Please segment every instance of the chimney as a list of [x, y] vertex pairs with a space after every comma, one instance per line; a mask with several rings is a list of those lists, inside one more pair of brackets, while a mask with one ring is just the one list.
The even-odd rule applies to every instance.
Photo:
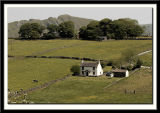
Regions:
[[98, 60], [98, 64], [100, 64], [100, 60]]

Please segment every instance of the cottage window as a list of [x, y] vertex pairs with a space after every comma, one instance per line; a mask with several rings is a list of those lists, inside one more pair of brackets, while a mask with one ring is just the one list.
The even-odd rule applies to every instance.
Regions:
[[82, 67], [82, 70], [84, 70], [84, 67]]
[[93, 75], [95, 75], [95, 72], [93, 72]]
[[82, 75], [84, 75], [84, 71], [82, 71]]
[[95, 67], [93, 67], [93, 70], [95, 70]]

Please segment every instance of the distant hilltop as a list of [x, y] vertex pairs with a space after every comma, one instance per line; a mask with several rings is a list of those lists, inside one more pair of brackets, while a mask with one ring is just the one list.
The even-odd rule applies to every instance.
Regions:
[[65, 21], [70, 21], [74, 22], [75, 26], [75, 29], [78, 30], [79, 30], [79, 28], [88, 24], [89, 24], [90, 21], [92, 21], [92, 19], [88, 19], [77, 17], [72, 16], [65, 14], [66, 15], [61, 15], [57, 17], [59, 18], [48, 17], [50, 18], [42, 20], [36, 19], [32, 19], [26, 20], [16, 21], [9, 23], [8, 24], [8, 37], [10, 38], [14, 38], [19, 36], [18, 33], [19, 30], [21, 25], [25, 24], [26, 23], [38, 23], [44, 26], [47, 26], [51, 24], [59, 24]]
[[152, 36], [152, 24], [142, 24], [144, 25], [140, 25], [142, 26], [146, 29], [145, 30], [143, 34], [141, 35], [148, 36]]
[[[61, 15], [56, 18], [52, 17], [50, 17], [47, 19], [42, 20], [36, 19], [32, 19], [26, 20], [16, 21], [9, 23], [8, 24], [8, 37], [11, 38], [15, 38], [19, 36], [18, 33], [19, 30], [21, 25], [25, 24], [26, 23], [39, 23], [40, 25], [47, 26], [51, 24], [59, 24], [66, 21], [70, 21], [74, 22], [75, 26], [75, 29], [78, 30], [79, 30], [80, 27], [88, 25], [90, 21], [93, 21], [93, 19], [89, 19], [77, 17], [71, 16], [67, 14], [63, 15]], [[143, 25], [141, 26], [145, 26], [146, 29], [144, 35], [151, 34], [152, 34], [152, 24], [145, 24], [147, 25]]]

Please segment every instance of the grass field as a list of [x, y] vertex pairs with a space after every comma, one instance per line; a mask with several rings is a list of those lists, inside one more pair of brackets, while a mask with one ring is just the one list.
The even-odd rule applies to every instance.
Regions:
[[78, 47], [79, 46], [72, 48], [67, 48], [60, 50], [55, 50], [55, 51], [43, 54], [43, 55], [48, 56], [67, 56], [72, 57], [70, 56], [79, 57], [83, 58], [84, 57], [96, 59], [110, 60], [114, 60], [119, 58], [121, 57], [121, 53], [127, 49], [134, 50], [137, 54], [150, 49], [152, 48], [152, 42], [150, 39], [149, 41], [147, 40], [144, 41], [140, 40], [131, 40], [133, 41], [125, 40], [118, 40], [116, 41], [112, 40], [114, 41], [110, 41], [102, 42], [92, 43]]
[[[79, 57], [83, 58], [84, 57], [96, 59], [113, 60], [120, 58], [121, 54], [121, 52], [125, 51], [127, 49], [134, 50], [137, 54], [144, 51], [151, 49], [152, 49], [152, 40], [114, 40], [103, 42], [90, 41], [72, 40], [45, 40], [29, 41], [25, 41], [15, 40], [9, 39], [8, 52], [9, 55], [18, 56], [33, 55], [37, 55], [35, 54], [42, 56], [40, 55], [49, 56], [64, 56], [75, 57]], [[51, 49], [67, 46], [72, 46], [73, 44], [73, 47], [64, 48], [62, 49], [57, 49], [53, 50]], [[13, 43], [10, 42], [14, 41], [13, 42]], [[42, 53], [40, 54], [37, 53]]]
[[[151, 94], [152, 87], [151, 80], [152, 82], [152, 75], [151, 70], [147, 70], [143, 69], [136, 74], [131, 76], [120, 81], [116, 84], [109, 88], [105, 89], [106, 86], [120, 79], [121, 78], [110, 78], [105, 76], [97, 77], [77, 77], [73, 76], [68, 78], [64, 81], [58, 82], [44, 89], [35, 91], [28, 95], [28, 99], [36, 103], [152, 103], [152, 92]], [[121, 57], [121, 53], [127, 49], [134, 50], [138, 53], [148, 50], [152, 49], [152, 40], [114, 40], [103, 42], [90, 41], [70, 40], [42, 40], [28, 41], [24, 41], [9, 39], [8, 46], [8, 55], [19, 56], [35, 55], [52, 56], [61, 56], [84, 57], [98, 59], [104, 59], [106, 60], [117, 59]], [[8, 88], [12, 90], [26, 89], [34, 87], [55, 79], [61, 78], [69, 74], [71, 74], [70, 69], [71, 65], [80, 64], [81, 61], [77, 60], [58, 59], [38, 58], [21, 58], [17, 57], [15, 58], [9, 58], [8, 63]], [[144, 61], [145, 65], [150, 65], [152, 61], [151, 59], [152, 53], [150, 52], [139, 57]], [[124, 89], [133, 90], [139, 91], [135, 94], [124, 94]], [[108, 71], [111, 70], [111, 67], [105, 67], [104, 71]], [[38, 80], [38, 84], [33, 82], [34, 79]], [[64, 46], [68, 48], [60, 48]]]
[[61, 47], [74, 45], [75, 46], [79, 44], [84, 44], [84, 45], [89, 43], [92, 41], [88, 41], [72, 40], [20, 40], [8, 39], [8, 54], [14, 56], [19, 56], [34, 55], [38, 54], [40, 52], [46, 51], [52, 49], [60, 48]]
[[140, 59], [142, 59], [144, 67], [145, 66], [152, 66], [152, 52], [148, 52], [150, 53], [147, 53], [143, 55], [140, 56]]
[[[97, 77], [71, 77], [67, 79], [64, 81], [51, 85], [51, 86], [40, 91], [34, 92], [28, 95], [28, 99], [33, 102], [36, 103], [152, 103], [152, 71], [147, 69], [143, 69], [127, 78], [125, 78], [121, 80], [116, 84], [108, 88], [104, 88], [108, 85], [121, 78], [110, 78], [105, 76]], [[130, 93], [134, 91], [132, 90], [136, 90], [136, 94]], [[125, 89], [127, 89], [127, 94], [124, 93]]]
[[[56, 78], [61, 78], [69, 74], [71, 74], [70, 69], [71, 66], [80, 63], [80, 61], [72, 60], [53, 59], [42, 59], [38, 58], [40, 59], [10, 59], [8, 63], [8, 81], [9, 89], [14, 90], [18, 90], [22, 88], [25, 89], [33, 87], [39, 85], [48, 81], [58, 79]], [[34, 80], [38, 80], [38, 83], [31, 82]]]

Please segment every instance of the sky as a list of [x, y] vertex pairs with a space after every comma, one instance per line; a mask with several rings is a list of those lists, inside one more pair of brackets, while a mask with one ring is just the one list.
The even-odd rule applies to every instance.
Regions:
[[148, 7], [8, 7], [7, 18], [8, 16], [8, 23], [10, 22], [22, 20], [36, 19], [40, 19], [41, 20], [46, 19], [50, 17], [56, 17], [56, 18], [60, 15], [67, 14], [73, 16], [85, 18], [99, 20], [106, 18], [109, 18], [113, 20], [121, 18], [129, 18], [138, 20], [139, 24], [151, 24], [152, 22], [152, 8]]

